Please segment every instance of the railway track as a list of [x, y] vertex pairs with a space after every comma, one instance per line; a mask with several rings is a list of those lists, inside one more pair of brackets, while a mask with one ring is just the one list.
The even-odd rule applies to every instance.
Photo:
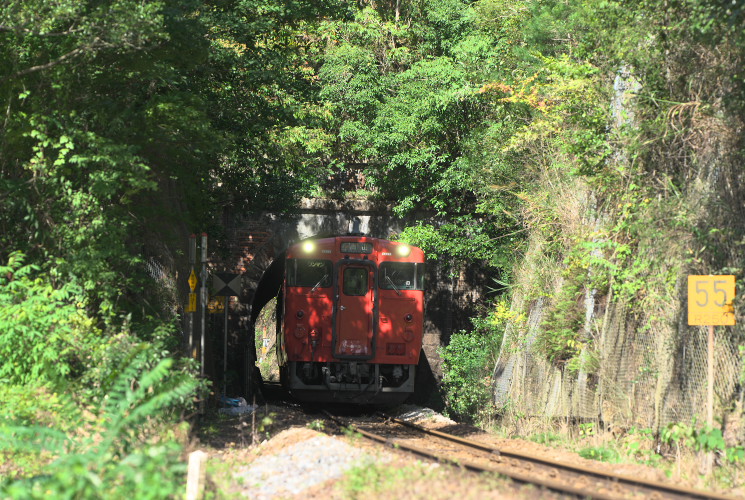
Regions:
[[424, 457], [477, 472], [490, 472], [506, 476], [518, 482], [536, 485], [550, 490], [583, 498], [604, 499], [643, 498], [676, 499], [731, 499], [723, 495], [612, 473], [577, 465], [554, 461], [548, 458], [521, 452], [501, 450], [486, 444], [430, 429], [382, 414], [377, 414], [379, 428], [382, 423], [386, 435], [380, 435], [363, 428], [376, 425], [353, 425], [325, 411], [325, 415], [339, 426], [348, 428], [369, 439], [390, 447], [411, 452]]

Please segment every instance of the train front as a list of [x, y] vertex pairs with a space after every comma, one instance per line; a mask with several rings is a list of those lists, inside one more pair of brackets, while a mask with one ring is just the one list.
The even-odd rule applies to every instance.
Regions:
[[421, 249], [397, 242], [361, 236], [345, 236], [305, 241], [288, 248], [282, 299], [278, 304], [278, 318], [281, 322], [280, 371], [283, 383], [298, 400], [310, 402], [338, 402], [379, 405], [398, 404], [414, 393], [414, 379], [422, 345], [424, 309], [424, 254]]

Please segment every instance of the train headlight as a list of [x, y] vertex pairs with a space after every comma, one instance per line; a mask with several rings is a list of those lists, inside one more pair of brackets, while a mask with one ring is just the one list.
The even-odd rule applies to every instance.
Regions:
[[396, 252], [399, 256], [404, 257], [408, 257], [411, 252], [411, 248], [407, 245], [400, 245], [396, 247]]
[[315, 243], [311, 241], [305, 241], [302, 246], [303, 250], [307, 253], [312, 253], [315, 249]]

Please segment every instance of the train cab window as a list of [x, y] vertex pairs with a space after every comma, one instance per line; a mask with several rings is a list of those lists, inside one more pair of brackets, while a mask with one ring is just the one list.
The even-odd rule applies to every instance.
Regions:
[[383, 289], [406, 290], [424, 290], [424, 263], [396, 262], [382, 262], [379, 268], [379, 288]]
[[367, 268], [348, 267], [344, 269], [343, 276], [343, 291], [345, 295], [352, 296], [363, 296], [367, 294], [369, 289], [369, 282], [368, 284], [369, 273]]
[[331, 286], [332, 264], [330, 260], [310, 259], [287, 259], [287, 285], [301, 287], [326, 288]]

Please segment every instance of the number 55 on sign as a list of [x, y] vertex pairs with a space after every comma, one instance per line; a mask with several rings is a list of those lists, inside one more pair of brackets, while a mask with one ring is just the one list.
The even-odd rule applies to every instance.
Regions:
[[731, 275], [712, 276], [714, 275], [703, 276], [689, 275], [688, 280], [688, 325], [735, 325], [735, 318], [733, 302], [735, 297], [735, 277]]

